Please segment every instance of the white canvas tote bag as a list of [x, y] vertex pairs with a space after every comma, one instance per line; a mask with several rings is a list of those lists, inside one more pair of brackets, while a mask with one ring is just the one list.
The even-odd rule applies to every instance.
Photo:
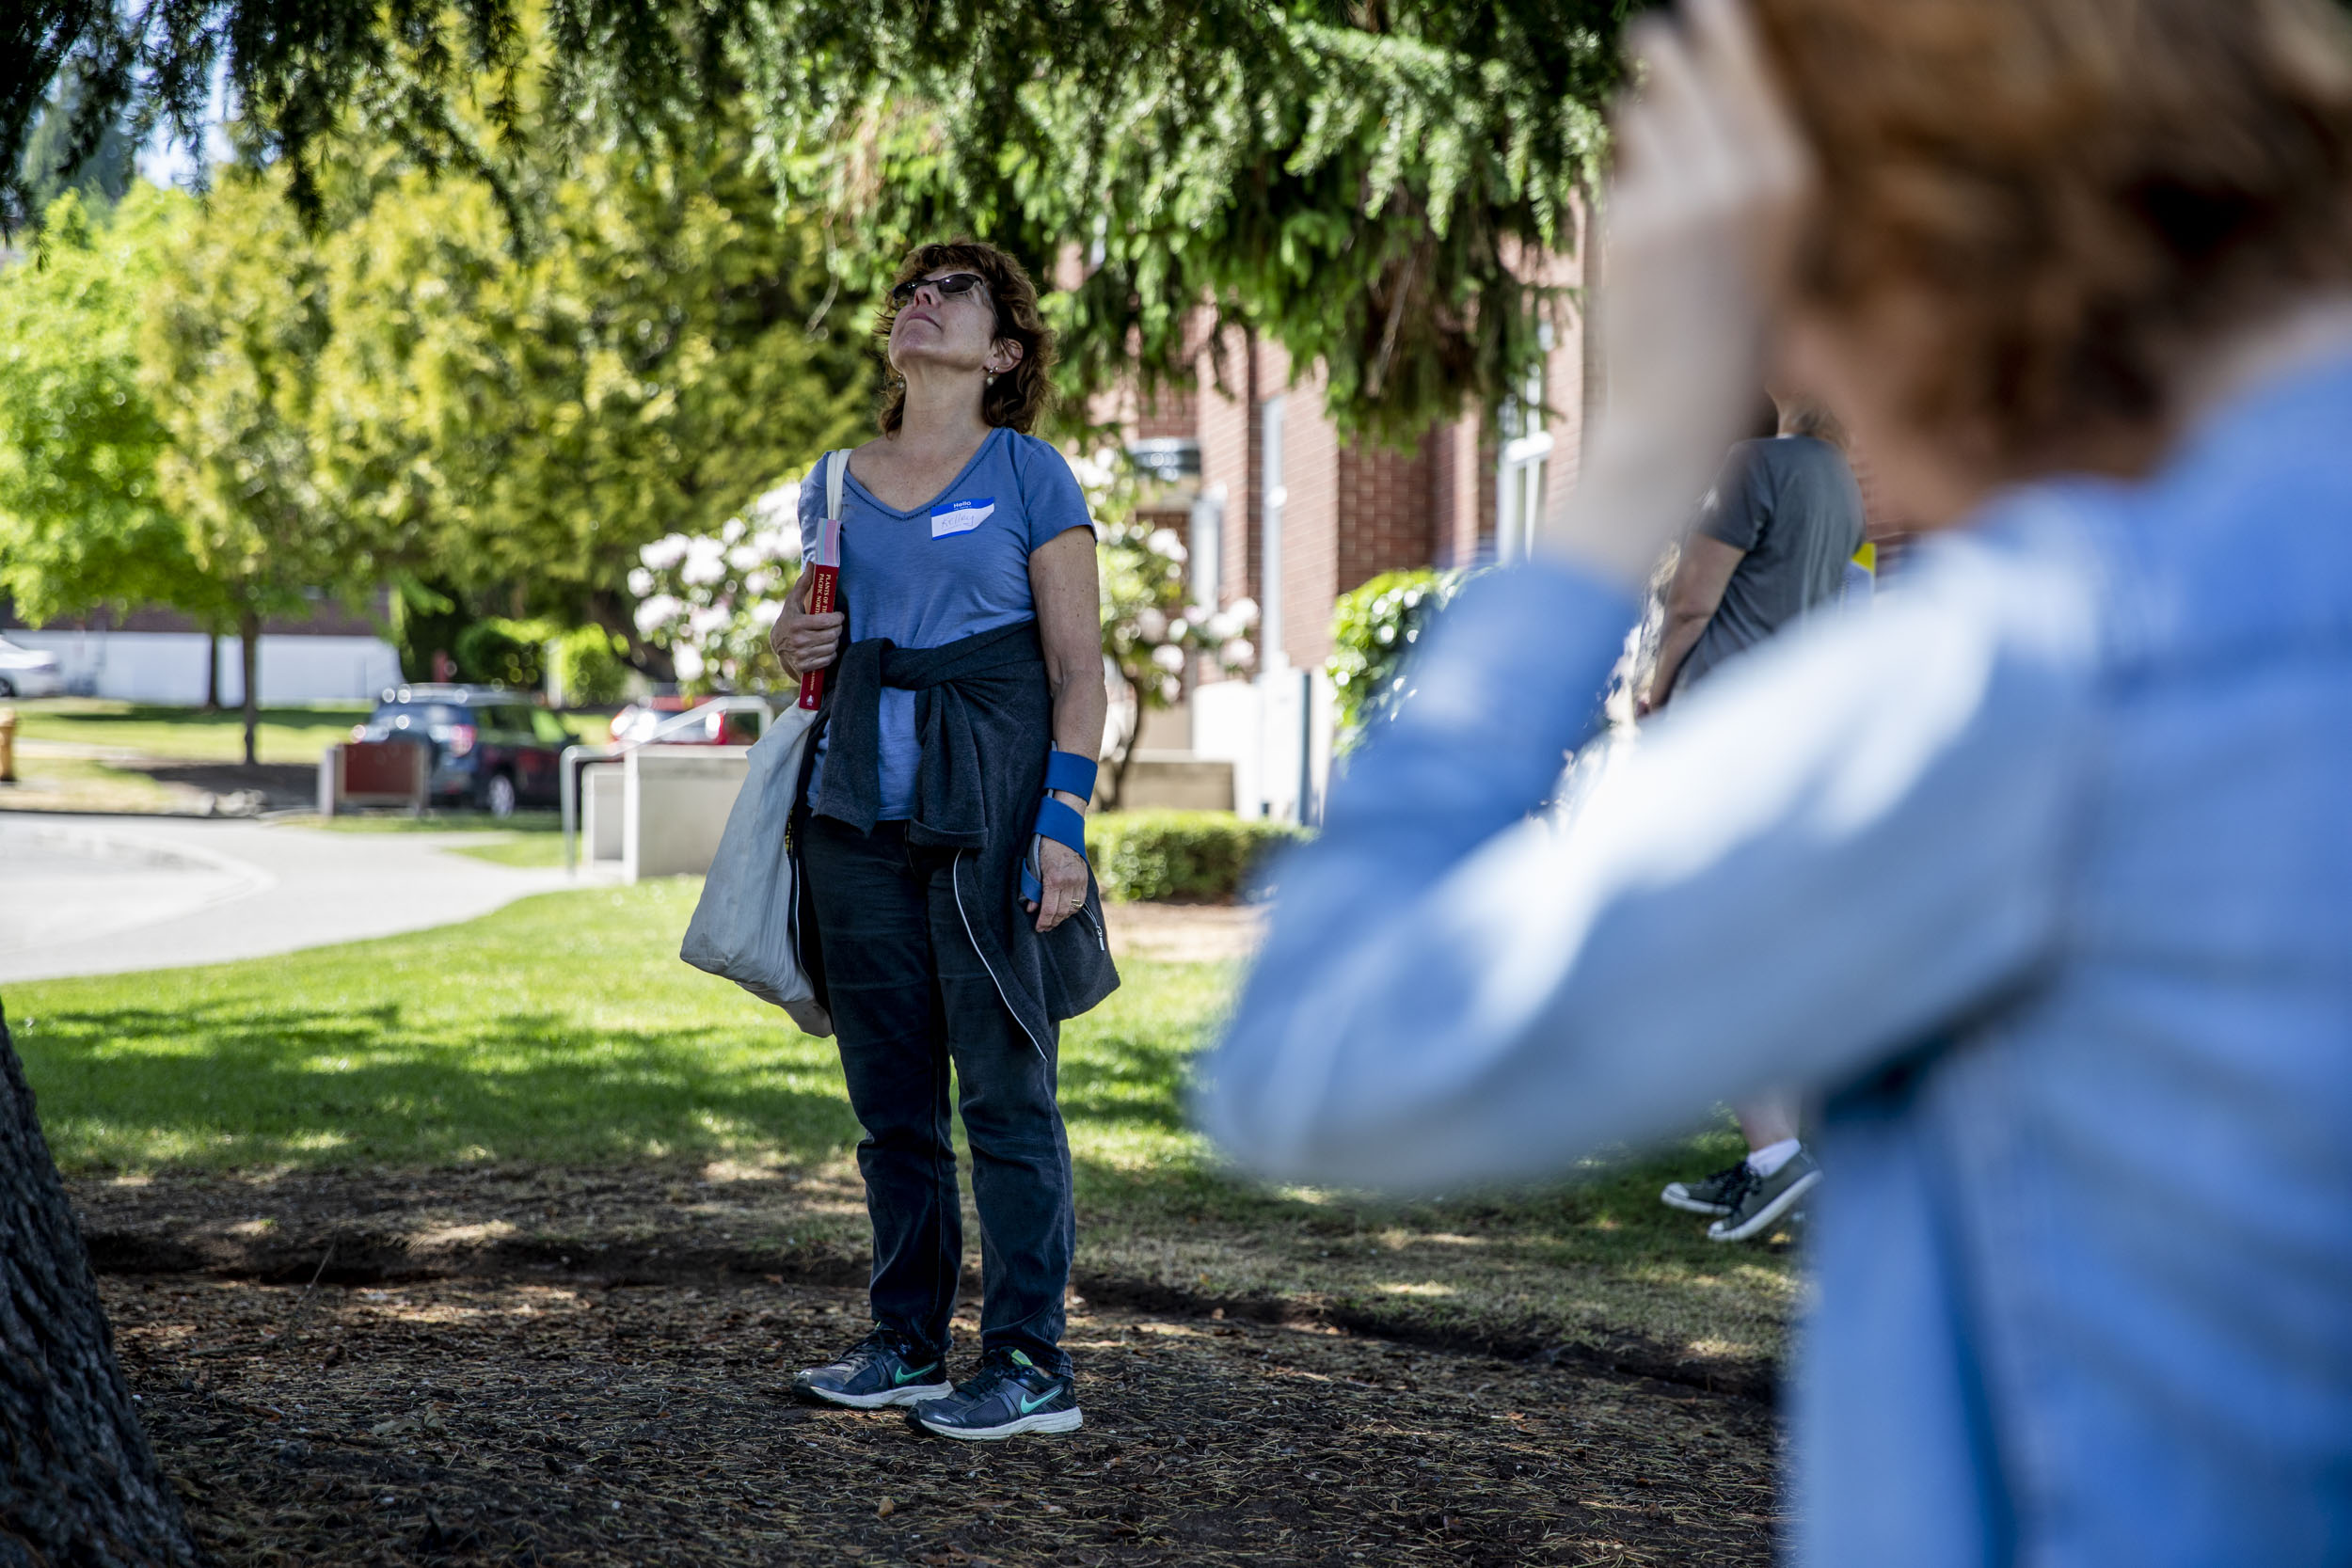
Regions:
[[[700, 899], [685, 936], [679, 957], [691, 965], [736, 982], [757, 997], [783, 1008], [805, 1034], [823, 1038], [834, 1033], [829, 1012], [815, 1000], [813, 985], [799, 962], [796, 947], [799, 892], [787, 833], [817, 713], [793, 705], [775, 720], [748, 754], [749, 772], [729, 815]], [[822, 531], [836, 538], [847, 451], [828, 452], [825, 472], [827, 518], [834, 526]]]

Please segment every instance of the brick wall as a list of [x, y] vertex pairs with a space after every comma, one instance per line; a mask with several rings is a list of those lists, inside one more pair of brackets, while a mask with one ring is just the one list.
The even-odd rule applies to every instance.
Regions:
[[[1198, 390], [1160, 394], [1150, 408], [1130, 404], [1135, 438], [1195, 435], [1200, 445], [1202, 492], [1223, 497], [1223, 533], [1219, 554], [1220, 602], [1265, 598], [1262, 577], [1263, 404], [1276, 394], [1285, 395], [1283, 647], [1294, 665], [1315, 666], [1327, 657], [1330, 610], [1335, 597], [1382, 572], [1423, 565], [1464, 565], [1491, 560], [1495, 550], [1498, 444], [1490, 422], [1474, 411], [1432, 427], [1412, 450], [1343, 445], [1323, 408], [1324, 382], [1319, 369], [1292, 385], [1285, 353], [1233, 328], [1219, 340], [1224, 385], [1217, 385], [1216, 359], [1205, 348], [1197, 362]], [[1544, 388], [1551, 443], [1542, 506], [1554, 510], [1576, 483], [1594, 387], [1584, 341], [1580, 255], [1543, 258], [1539, 280], [1572, 291], [1557, 308]]]
[[1285, 389], [1282, 483], [1287, 495], [1282, 522], [1283, 646], [1294, 667], [1316, 667], [1328, 657], [1330, 609], [1339, 592], [1339, 553], [1343, 531], [1352, 532], [1355, 520], [1343, 510], [1340, 483], [1341, 448], [1335, 428], [1324, 412], [1326, 379], [1320, 367]]
[[1224, 385], [1217, 385], [1213, 358], [1205, 350], [1199, 363], [1196, 404], [1202, 460], [1201, 483], [1205, 494], [1223, 493], [1223, 521], [1219, 555], [1220, 595], [1223, 603], [1255, 595], [1258, 578], [1258, 436], [1256, 420], [1257, 374], [1248, 336], [1237, 330], [1226, 332], [1222, 341]]
[[1438, 532], [1433, 486], [1437, 452], [1444, 445], [1444, 428], [1430, 431], [1413, 451], [1404, 451], [1378, 446], [1345, 448], [1339, 452], [1338, 478], [1341, 515], [1349, 521], [1338, 535], [1335, 593], [1343, 594], [1383, 572], [1427, 565], [1437, 558]]
[[1200, 426], [1199, 398], [1190, 388], [1163, 388], [1148, 397], [1138, 397], [1139, 407], [1135, 420], [1135, 437], [1138, 439], [1198, 437]]

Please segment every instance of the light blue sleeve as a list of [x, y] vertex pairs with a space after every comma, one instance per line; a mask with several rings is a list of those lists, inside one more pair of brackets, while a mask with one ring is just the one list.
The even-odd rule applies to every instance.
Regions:
[[2057, 917], [2065, 807], [2085, 727], [2089, 609], [2075, 576], [1963, 547], [1867, 615], [1822, 617], [1752, 654], [1673, 707], [1615, 757], [1565, 822], [1531, 816], [1584, 727], [1632, 608], [1593, 583], [1549, 565], [1519, 567], [1477, 583], [1441, 618], [1415, 672], [1415, 693], [1335, 786], [1320, 839], [1281, 863], [1269, 937], [1197, 1101], [1205, 1130], [1243, 1164], [1277, 1178], [1408, 1189], [1554, 1172], [1606, 1142], [1662, 1135], [1744, 1092], [1833, 1082], [1917, 1040], [2024, 973], [2047, 947]]
[[1027, 530], [1027, 548], [1032, 552], [1071, 529], [1095, 527], [1085, 495], [1065, 455], [1048, 442], [1015, 432], [1011, 454]]

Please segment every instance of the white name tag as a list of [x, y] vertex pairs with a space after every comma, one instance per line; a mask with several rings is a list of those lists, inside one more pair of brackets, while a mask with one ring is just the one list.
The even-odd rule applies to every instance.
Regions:
[[992, 515], [994, 509], [993, 497], [961, 501], [932, 511], [930, 519], [931, 535], [934, 539], [966, 532], [978, 527]]

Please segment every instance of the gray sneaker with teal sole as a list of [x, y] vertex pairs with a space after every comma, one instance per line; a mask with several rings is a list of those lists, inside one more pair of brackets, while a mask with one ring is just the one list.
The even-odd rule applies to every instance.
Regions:
[[832, 1364], [804, 1370], [794, 1379], [793, 1389], [803, 1396], [843, 1406], [865, 1409], [911, 1404], [948, 1394], [953, 1387], [946, 1377], [944, 1357], [888, 1329], [880, 1326]]
[[922, 1430], [937, 1435], [963, 1440], [993, 1441], [1030, 1433], [1062, 1433], [1076, 1431], [1084, 1424], [1071, 1376], [1047, 1373], [1018, 1349], [991, 1352], [975, 1376], [946, 1396], [913, 1406], [907, 1418]]
[[1740, 1168], [1746, 1179], [1731, 1196], [1731, 1210], [1708, 1227], [1708, 1239], [1721, 1242], [1744, 1241], [1765, 1233], [1788, 1215], [1821, 1179], [1821, 1172], [1809, 1152], [1800, 1149], [1769, 1177], [1758, 1177], [1743, 1164]]

